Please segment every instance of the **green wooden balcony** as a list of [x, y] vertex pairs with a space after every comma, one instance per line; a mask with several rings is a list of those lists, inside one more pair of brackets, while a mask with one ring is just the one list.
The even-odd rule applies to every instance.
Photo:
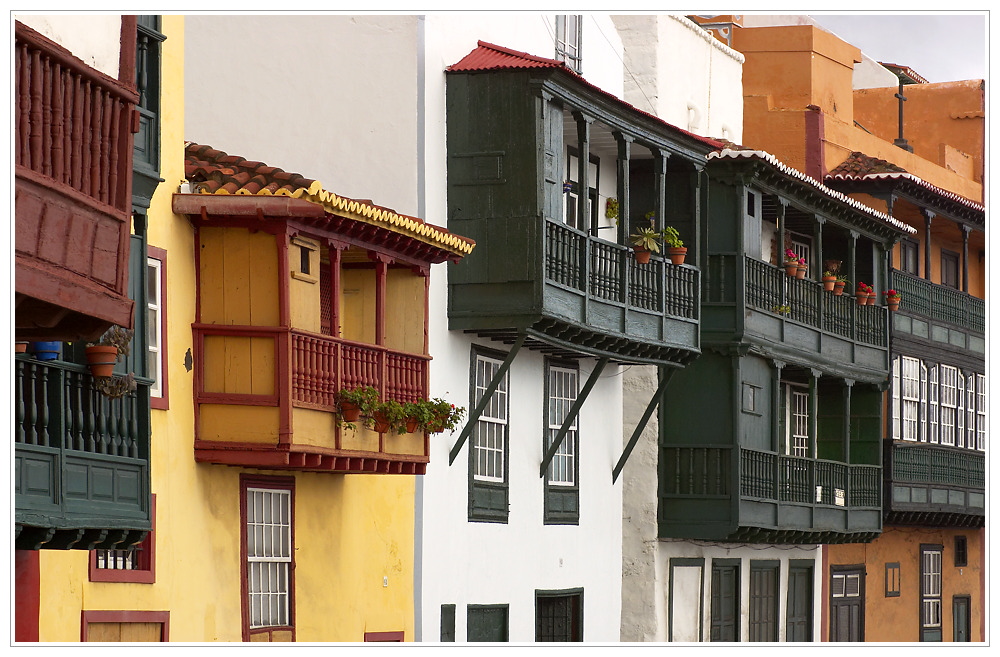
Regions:
[[891, 286], [901, 293], [902, 299], [899, 309], [893, 316], [892, 329], [896, 338], [907, 338], [923, 344], [934, 343], [948, 349], [957, 349], [969, 352], [984, 360], [986, 351], [985, 330], [985, 300], [946, 286], [933, 283], [924, 279], [897, 271], [891, 271]]
[[142, 539], [150, 528], [149, 450], [150, 446], [149, 383], [139, 380], [134, 391], [114, 400], [101, 393], [85, 366], [61, 361], [40, 362], [21, 355], [15, 357], [14, 475], [16, 548], [90, 549], [132, 545]]
[[665, 537], [754, 542], [795, 543], [836, 543], [869, 541], [881, 531], [881, 467], [877, 465], [852, 464], [820, 459], [804, 458], [725, 445], [670, 446], [661, 448], [659, 535]]
[[[519, 252], [509, 251], [502, 254], [506, 269], [501, 275], [504, 281], [490, 282], [490, 270], [481, 270], [483, 275], [477, 277], [476, 264], [469, 260], [459, 283], [453, 283], [450, 302], [450, 327], [496, 337], [517, 330], [571, 352], [632, 362], [686, 362], [697, 355], [699, 328], [699, 270], [689, 265], [674, 265], [655, 254], [648, 264], [638, 264], [630, 247], [601, 239], [552, 219], [543, 219], [544, 229], [521, 229], [511, 225], [509, 231], [520, 231], [520, 239], [541, 241]], [[490, 238], [507, 241], [496, 233], [507, 230], [500, 226], [491, 230]], [[514, 272], [526, 271], [522, 280], [514, 280]], [[531, 258], [534, 252], [544, 254], [543, 258]]]
[[985, 452], [923, 443], [901, 442], [886, 442], [884, 455], [886, 484], [886, 519], [902, 524], [929, 523], [945, 526], [966, 526], [983, 527], [985, 520]]

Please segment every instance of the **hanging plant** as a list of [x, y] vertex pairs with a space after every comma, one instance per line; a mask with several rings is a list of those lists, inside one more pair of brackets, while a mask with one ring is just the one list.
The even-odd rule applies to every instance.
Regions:
[[129, 372], [127, 375], [95, 378], [95, 386], [97, 390], [107, 397], [114, 399], [120, 398], [136, 390], [137, 386], [133, 373]]
[[606, 202], [606, 209], [605, 214], [606, 218], [611, 219], [618, 219], [619, 215], [619, 204], [617, 198], [608, 198]]
[[134, 330], [126, 329], [118, 325], [112, 325], [96, 342], [86, 344], [85, 353], [92, 375], [98, 378], [107, 378], [112, 377], [114, 367], [121, 357], [129, 355], [131, 342], [134, 336]]

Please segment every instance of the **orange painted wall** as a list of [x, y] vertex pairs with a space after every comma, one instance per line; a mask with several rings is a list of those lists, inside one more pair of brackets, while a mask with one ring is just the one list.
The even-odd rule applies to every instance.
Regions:
[[[868, 544], [826, 545], [828, 565], [866, 564], [865, 601], [865, 642], [916, 642], [920, 640], [920, 544], [938, 544], [943, 546], [942, 609], [943, 639], [950, 642], [953, 638], [952, 601], [954, 596], [967, 595], [971, 598], [970, 623], [970, 637], [977, 642], [985, 640], [983, 618], [984, 610], [978, 606], [986, 599], [984, 589], [985, 535], [983, 530], [959, 529], [929, 529], [913, 527], [886, 527], [879, 538]], [[900, 597], [885, 597], [885, 563], [900, 563]], [[968, 567], [954, 566], [954, 538], [959, 535], [965, 535], [968, 547]], [[821, 640], [829, 641], [829, 619], [824, 619], [825, 634]], [[826, 572], [824, 587], [825, 596], [829, 595], [829, 572]]]
[[[904, 86], [904, 137], [917, 155], [981, 184], [983, 180], [985, 132], [985, 93], [983, 80], [963, 81]], [[897, 88], [856, 90], [854, 94], [854, 117], [856, 121], [879, 137], [890, 142], [898, 136], [898, 102], [893, 95], [899, 92]]]

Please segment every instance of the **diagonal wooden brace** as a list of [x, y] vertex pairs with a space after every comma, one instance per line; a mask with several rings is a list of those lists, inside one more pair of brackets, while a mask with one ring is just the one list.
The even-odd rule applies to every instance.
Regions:
[[582, 406], [609, 360], [607, 357], [600, 359], [570, 409], [559, 431], [543, 457], [540, 468], [540, 477], [544, 476], [548, 466], [579, 413]]
[[617, 479], [636, 444], [642, 432], [645, 428], [652, 414], [662, 397], [675, 368], [664, 368], [660, 374], [660, 382], [656, 391], [653, 395], [645, 411], [639, 421], [617, 464], [613, 470], [612, 477], [614, 483]]

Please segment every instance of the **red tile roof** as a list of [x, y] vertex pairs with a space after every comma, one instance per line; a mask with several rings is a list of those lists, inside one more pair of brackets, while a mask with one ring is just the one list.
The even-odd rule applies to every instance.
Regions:
[[637, 108], [591, 83], [567, 66], [564, 62], [510, 49], [479, 40], [477, 47], [458, 62], [446, 68], [446, 72], [475, 72], [499, 70], [546, 69], [555, 70], [572, 78], [596, 92], [614, 100], [618, 104], [630, 110], [652, 119], [671, 130], [701, 142], [713, 149], [720, 149], [724, 146], [722, 142], [686, 131], [666, 122], [654, 115]]
[[828, 173], [828, 177], [838, 177], [845, 178], [862, 176], [873, 173], [905, 172], [905, 169], [885, 160], [868, 156], [861, 152], [852, 152], [847, 159]]
[[323, 189], [319, 181], [238, 156], [226, 154], [209, 146], [188, 142], [185, 149], [185, 174], [195, 193], [208, 195], [263, 196], [282, 196], [305, 200], [322, 207], [325, 212], [390, 230], [413, 238], [460, 256], [468, 255], [476, 245], [473, 240], [450, 233], [447, 229], [427, 223], [416, 217], [401, 214], [366, 200], [351, 199]]

